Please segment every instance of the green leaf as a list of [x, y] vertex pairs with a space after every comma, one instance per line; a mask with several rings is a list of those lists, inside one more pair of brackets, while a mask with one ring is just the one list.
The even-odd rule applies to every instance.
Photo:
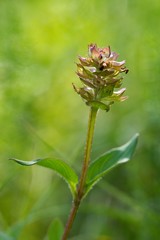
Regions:
[[48, 232], [48, 240], [61, 240], [63, 232], [63, 228], [64, 229], [62, 224], [60, 220], [58, 219], [57, 219], [53, 221], [50, 226]]
[[96, 183], [110, 170], [118, 165], [126, 162], [129, 161], [133, 154], [135, 150], [137, 143], [139, 134], [135, 134], [126, 144], [120, 147], [112, 149], [99, 157], [95, 161], [91, 163], [88, 169], [88, 171], [86, 179], [86, 195]]
[[52, 169], [53, 170], [61, 176], [68, 184], [72, 194], [75, 195], [76, 190], [76, 186], [78, 182], [78, 177], [74, 170], [66, 163], [63, 161], [59, 159], [54, 158], [50, 158], [38, 159], [31, 161], [25, 161], [13, 158], [9, 159], [12, 160], [18, 163], [19, 164], [26, 166], [31, 166], [35, 164], [48, 168]]
[[88, 101], [87, 104], [88, 105], [97, 109], [99, 109], [99, 108], [103, 110], [106, 110], [108, 112], [110, 108], [108, 105], [103, 103], [104, 102], [96, 101]]

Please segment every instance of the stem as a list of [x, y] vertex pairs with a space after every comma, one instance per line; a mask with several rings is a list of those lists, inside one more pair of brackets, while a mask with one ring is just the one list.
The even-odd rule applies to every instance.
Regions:
[[87, 134], [86, 145], [85, 151], [83, 164], [80, 178], [76, 196], [72, 205], [71, 211], [69, 216], [67, 222], [64, 232], [63, 237], [62, 235], [62, 240], [66, 240], [69, 234], [73, 224], [75, 218], [80, 205], [82, 199], [84, 194], [84, 189], [87, 172], [90, 160], [90, 157], [92, 145], [95, 124], [97, 111], [99, 109], [93, 108], [91, 108], [90, 111], [88, 126], [88, 130]]
[[86, 144], [84, 159], [81, 173], [80, 182], [79, 180], [78, 194], [79, 199], [81, 199], [83, 197], [84, 191], [83, 193], [86, 177], [88, 168], [90, 160], [90, 156], [92, 144], [93, 139], [94, 131], [95, 124], [97, 111], [99, 109], [91, 108], [89, 118], [88, 126], [88, 130]]

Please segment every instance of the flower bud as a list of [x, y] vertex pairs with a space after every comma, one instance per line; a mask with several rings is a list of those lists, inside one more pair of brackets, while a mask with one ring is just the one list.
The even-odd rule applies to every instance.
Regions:
[[122, 95], [127, 89], [123, 88], [118, 91], [115, 91], [115, 88], [119, 88], [122, 84], [123, 77], [118, 75], [125, 73], [128, 73], [129, 70], [125, 67], [125, 60], [121, 61], [117, 61], [118, 55], [117, 53], [111, 51], [110, 47], [102, 48], [98, 48], [96, 44], [90, 44], [88, 47], [88, 57], [79, 57], [79, 63], [77, 63], [77, 71], [76, 73], [80, 79], [84, 87], [79, 88], [75, 88], [77, 87], [73, 84], [74, 89], [85, 101], [87, 105], [95, 108], [99, 108], [104, 110], [109, 111], [110, 105], [117, 101], [123, 101], [128, 98]]

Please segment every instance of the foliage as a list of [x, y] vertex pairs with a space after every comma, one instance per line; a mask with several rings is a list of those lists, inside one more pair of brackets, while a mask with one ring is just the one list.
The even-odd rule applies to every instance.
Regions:
[[[138, 134], [136, 134], [131, 140], [124, 145], [118, 148], [112, 149], [101, 156], [90, 164], [87, 175], [86, 182], [86, 195], [93, 186], [111, 169], [117, 166], [118, 165], [126, 162], [129, 161], [133, 154], [136, 147], [138, 138]], [[12, 160], [23, 166], [31, 166], [36, 164], [53, 170], [61, 176], [68, 184], [70, 188], [72, 194], [74, 199], [76, 193], [76, 189], [78, 182], [78, 177], [74, 170], [67, 164], [63, 161], [59, 159], [54, 158], [50, 158], [38, 159], [30, 161], [26, 161], [13, 158], [9, 159]]]

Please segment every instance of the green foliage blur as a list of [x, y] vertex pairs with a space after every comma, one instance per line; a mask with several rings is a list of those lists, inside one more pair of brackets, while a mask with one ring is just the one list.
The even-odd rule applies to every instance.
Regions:
[[75, 73], [77, 56], [87, 56], [87, 44], [94, 43], [101, 47], [110, 45], [112, 50], [120, 54], [119, 60], [126, 60], [126, 65], [129, 69], [129, 73], [125, 76], [123, 87], [127, 87], [126, 94], [130, 97], [127, 101], [113, 105], [109, 113], [100, 111], [98, 116], [92, 153], [92, 159], [110, 148], [119, 146], [128, 141], [135, 132], [140, 132], [140, 140], [136, 153], [131, 161], [110, 172], [91, 192], [82, 204], [72, 230], [71, 240], [158, 240], [160, 233], [160, 180], [159, 176], [160, 164], [160, 79], [160, 50], [159, 39], [160, 5], [159, 0], [111, 0], [94, 0], [90, 1], [82, 0], [31, 0], [0, 0], [0, 7], [0, 135], [0, 240], [8, 239], [21, 240], [47, 240], [47, 233], [51, 223], [56, 218], [60, 218], [64, 225], [70, 210], [71, 197], [68, 189], [62, 179], [58, 178], [52, 171], [35, 166], [29, 168], [17, 165], [7, 159], [12, 157], [27, 160], [43, 157], [59, 156], [80, 172], [86, 136], [88, 113], [89, 109], [75, 92], [72, 87], [72, 81], [78, 86], [80, 83]]

